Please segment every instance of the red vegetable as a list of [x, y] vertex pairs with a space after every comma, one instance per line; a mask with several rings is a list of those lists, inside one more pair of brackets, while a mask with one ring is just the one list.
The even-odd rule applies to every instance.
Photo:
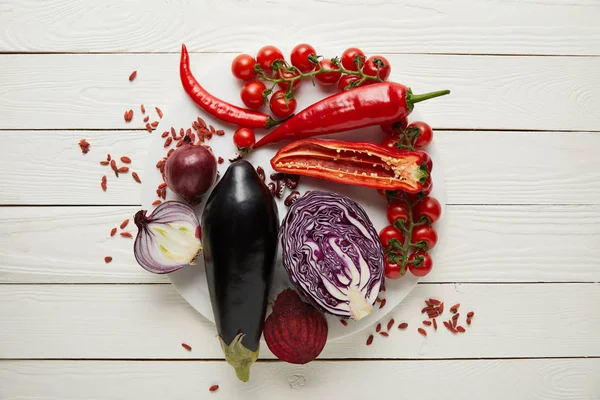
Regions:
[[[357, 75], [343, 75], [341, 79], [338, 82], [338, 88], [340, 92], [354, 88], [354, 87], [351, 86], [358, 84], [358, 81], [362, 80], [361, 79], [361, 77]], [[353, 82], [357, 82], [354, 85]]]
[[296, 141], [280, 149], [271, 160], [272, 167], [279, 172], [316, 177], [341, 183], [390, 190], [400, 189], [412, 193], [426, 190], [432, 184], [425, 164], [428, 158], [427, 154], [421, 151], [391, 150], [376, 144], [314, 139], [305, 139]]
[[413, 94], [411, 90], [403, 85], [393, 82], [381, 82], [338, 93], [324, 99], [306, 108], [283, 123], [273, 131], [265, 136], [256, 144], [256, 148], [284, 140], [296, 140], [316, 136], [351, 130], [368, 126], [393, 123], [402, 119], [412, 112], [414, 104], [425, 100], [449, 94], [449, 89], [420, 95]]
[[243, 80], [248, 80], [253, 79], [256, 75], [254, 68], [256, 61], [251, 55], [247, 54], [240, 54], [233, 59], [231, 68], [233, 75], [237, 78]]
[[359, 69], [356, 64], [356, 60], [359, 59], [359, 64], [364, 66], [365, 60], [365, 53], [361, 50], [357, 48], [348, 48], [342, 53], [341, 62], [343, 67], [348, 70], [354, 71], [358, 71]]
[[[316, 80], [320, 83], [326, 85], [331, 85], [336, 83], [340, 78], [342, 74], [341, 72], [323, 72], [315, 75]], [[330, 59], [325, 58], [319, 61], [319, 66], [326, 70], [334, 70], [340, 67], [334, 64]]]
[[388, 78], [391, 72], [391, 66], [389, 62], [385, 57], [381, 56], [371, 56], [366, 60], [365, 64], [362, 69], [363, 73], [370, 76], [376, 76], [379, 68], [379, 78], [384, 81]]
[[432, 269], [432, 260], [428, 253], [423, 251], [419, 251], [409, 256], [409, 261], [408, 268], [411, 273], [416, 276], [422, 277], [427, 275]]
[[310, 62], [309, 56], [316, 56], [316, 51], [312, 45], [306, 44], [300, 44], [295, 46], [290, 55], [291, 64], [297, 68], [303, 73], [313, 71], [316, 65]]
[[267, 75], [271, 76], [272, 70], [272, 63], [276, 60], [283, 60], [284, 58], [282, 53], [276, 46], [268, 45], [263, 47], [258, 51], [256, 59], [257, 62]]
[[235, 125], [253, 128], [271, 128], [279, 123], [266, 114], [246, 109], [233, 105], [215, 97], [204, 89], [198, 82], [193, 75], [190, 69], [189, 56], [185, 45], [182, 45], [182, 49], [180, 63], [180, 78], [184, 89], [190, 98], [200, 107], [210, 114], [221, 120]]
[[254, 131], [248, 128], [238, 128], [235, 132], [233, 136], [233, 141], [237, 148], [241, 151], [249, 151], [253, 146], [255, 142], [255, 135]]
[[263, 334], [268, 347], [275, 356], [285, 362], [296, 364], [305, 364], [315, 359], [322, 351], [326, 343], [328, 332], [328, 326], [325, 317], [311, 305], [303, 302], [297, 292], [292, 289], [286, 289], [278, 295], [275, 301], [272, 312], [265, 321]]
[[199, 199], [210, 187], [214, 182], [216, 178], [217, 168], [216, 159], [210, 150], [203, 146], [196, 146], [192, 144], [188, 135], [184, 139], [184, 144], [175, 150], [167, 160], [165, 167], [165, 180], [169, 188], [190, 203], [195, 204]]
[[430, 223], [434, 223], [440, 218], [441, 212], [441, 205], [437, 199], [428, 196], [421, 201], [416, 204], [413, 208], [413, 220], [418, 223], [422, 218], [426, 218]]
[[293, 114], [297, 106], [296, 98], [292, 98], [286, 99], [286, 90], [275, 91], [271, 97], [269, 103], [272, 114], [279, 118], [284, 118], [288, 117]]
[[265, 103], [263, 96], [263, 92], [267, 89], [264, 83], [260, 81], [249, 81], [244, 84], [240, 92], [240, 96], [242, 101], [246, 107], [253, 109], [258, 109], [262, 107]]

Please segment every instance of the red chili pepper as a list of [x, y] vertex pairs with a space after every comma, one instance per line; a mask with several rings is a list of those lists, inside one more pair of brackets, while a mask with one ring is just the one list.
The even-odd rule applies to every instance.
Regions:
[[271, 160], [271, 165], [275, 171], [321, 178], [341, 183], [390, 190], [403, 190], [407, 192], [414, 193], [427, 190], [431, 185], [427, 163], [428, 155], [422, 151], [394, 150], [372, 143], [362, 143], [332, 140], [312, 139], [304, 139], [292, 143], [281, 148]]
[[429, 99], [449, 94], [450, 90], [445, 90], [418, 95], [413, 94], [410, 88], [395, 82], [382, 82], [368, 85], [339, 93], [326, 98], [308, 107], [283, 123], [270, 133], [258, 141], [254, 147], [256, 149], [265, 145], [288, 139], [295, 140], [316, 136], [351, 130], [368, 126], [393, 123], [402, 119], [412, 112], [415, 103]]
[[223, 121], [239, 126], [250, 128], [270, 128], [280, 123], [276, 121], [266, 114], [242, 108], [231, 104], [219, 99], [211, 94], [202, 87], [195, 78], [190, 70], [189, 57], [186, 47], [183, 43], [182, 46], [180, 65], [180, 76], [183, 87], [186, 92], [195, 103], [210, 114]]

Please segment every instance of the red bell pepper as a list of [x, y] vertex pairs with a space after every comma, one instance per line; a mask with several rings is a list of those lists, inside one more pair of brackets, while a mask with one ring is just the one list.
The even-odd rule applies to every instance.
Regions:
[[423, 192], [429, 189], [431, 185], [431, 179], [429, 173], [431, 160], [424, 151], [394, 150], [372, 143], [362, 143], [332, 140], [312, 139], [305, 139], [296, 141], [281, 148], [271, 160], [271, 164], [274, 170], [280, 172], [321, 178], [345, 184], [356, 185], [388, 190], [401, 190], [411, 193]]
[[308, 107], [286, 121], [255, 144], [255, 149], [265, 145], [285, 140], [296, 140], [316, 136], [341, 132], [373, 125], [390, 124], [403, 119], [413, 111], [415, 103], [432, 98], [450, 94], [450, 90], [445, 90], [418, 95], [414, 95], [409, 87], [394, 82], [381, 82], [341, 92], [326, 98]]

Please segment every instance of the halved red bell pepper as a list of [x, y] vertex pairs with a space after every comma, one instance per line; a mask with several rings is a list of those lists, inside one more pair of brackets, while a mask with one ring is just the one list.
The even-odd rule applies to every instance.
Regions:
[[281, 148], [271, 160], [271, 165], [276, 171], [281, 172], [321, 178], [345, 184], [356, 185], [388, 190], [401, 190], [412, 193], [426, 191], [431, 185], [428, 165], [430, 159], [427, 153], [420, 151], [394, 150], [372, 143], [363, 143], [333, 140], [311, 139], [305, 139], [293, 142]]

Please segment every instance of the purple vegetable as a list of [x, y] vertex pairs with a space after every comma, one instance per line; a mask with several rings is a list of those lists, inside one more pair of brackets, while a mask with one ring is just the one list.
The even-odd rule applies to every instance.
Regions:
[[279, 235], [282, 244], [283, 264], [292, 282], [313, 305], [323, 311], [342, 317], [348, 317], [359, 320], [371, 312], [384, 278], [384, 259], [383, 250], [377, 233], [367, 215], [360, 205], [346, 196], [322, 191], [310, 191], [300, 198], [290, 207], [281, 227]]

